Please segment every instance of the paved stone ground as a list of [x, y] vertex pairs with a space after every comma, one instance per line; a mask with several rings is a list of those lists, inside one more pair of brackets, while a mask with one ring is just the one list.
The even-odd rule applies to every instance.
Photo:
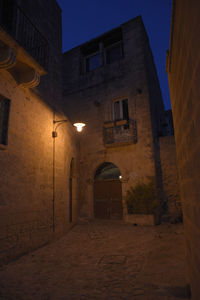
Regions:
[[8, 300], [42, 300], [101, 299], [162, 300], [174, 300], [187, 299], [185, 274], [184, 253], [183, 228], [181, 224], [175, 225], [162, 225], [154, 227], [140, 227], [126, 224], [116, 221], [95, 221], [85, 224], [76, 225], [64, 238], [35, 251], [5, 266], [0, 269], [0, 299]]

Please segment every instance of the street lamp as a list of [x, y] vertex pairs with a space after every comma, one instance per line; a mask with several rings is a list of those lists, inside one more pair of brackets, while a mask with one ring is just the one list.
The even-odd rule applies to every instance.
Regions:
[[76, 127], [77, 131], [80, 132], [82, 131], [83, 127], [87, 126], [86, 125], [85, 123], [74, 123], [73, 126]]
[[[67, 122], [67, 120], [53, 120], [53, 124], [55, 125], [56, 124], [58, 125], [54, 127], [56, 128], [52, 131], [52, 136], [53, 138], [57, 137], [57, 131], [56, 131], [58, 127], [62, 124]], [[84, 126], [85, 128], [86, 124], [84, 123], [78, 122], [80, 123], [74, 123], [73, 126], [76, 127], [77, 132], [82, 132]]]

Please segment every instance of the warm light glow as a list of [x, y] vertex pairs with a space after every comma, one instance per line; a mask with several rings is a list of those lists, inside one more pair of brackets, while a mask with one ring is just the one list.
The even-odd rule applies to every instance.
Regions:
[[119, 175], [119, 179], [122, 179], [122, 177], [123, 176]]
[[78, 132], [81, 132], [84, 126], [86, 126], [86, 124], [82, 123], [74, 123], [73, 126], [75, 126]]

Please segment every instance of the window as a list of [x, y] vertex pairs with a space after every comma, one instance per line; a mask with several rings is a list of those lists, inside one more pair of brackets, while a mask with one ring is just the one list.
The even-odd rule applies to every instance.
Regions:
[[0, 4], [0, 11], [1, 25], [8, 30], [11, 34], [13, 30], [14, 8], [15, 9], [14, 3], [15, 5], [14, 0], [2, 0]]
[[124, 100], [116, 101], [113, 103], [114, 107], [114, 120], [127, 120], [127, 121], [129, 120], [128, 103], [128, 99], [122, 99]]
[[118, 43], [106, 49], [106, 63], [109, 64], [119, 60], [123, 57], [122, 48], [122, 44], [120, 43]]
[[96, 53], [96, 54], [90, 56], [86, 58], [86, 72], [92, 71], [93, 70], [101, 66], [101, 57], [100, 53]]
[[80, 73], [81, 74], [89, 72], [94, 70], [106, 64], [110, 64], [115, 62], [123, 58], [123, 40], [121, 27], [116, 29], [106, 34], [87, 43], [82, 46], [80, 50], [81, 54]]
[[10, 100], [5, 98], [2, 96], [0, 96], [0, 144], [7, 145], [8, 143], [8, 124], [9, 116], [10, 104]]
[[123, 126], [124, 129], [128, 129], [129, 127], [129, 118], [128, 103], [128, 99], [122, 99], [124, 100], [114, 101], [113, 104], [113, 117], [114, 121], [124, 120], [128, 121]]

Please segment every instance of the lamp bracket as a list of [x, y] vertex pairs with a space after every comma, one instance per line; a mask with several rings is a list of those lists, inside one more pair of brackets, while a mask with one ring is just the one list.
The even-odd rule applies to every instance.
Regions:
[[68, 121], [66, 120], [53, 120], [54, 125], [56, 123], [63, 123]]
[[58, 137], [57, 136], [57, 132], [56, 131], [52, 131], [52, 138]]

